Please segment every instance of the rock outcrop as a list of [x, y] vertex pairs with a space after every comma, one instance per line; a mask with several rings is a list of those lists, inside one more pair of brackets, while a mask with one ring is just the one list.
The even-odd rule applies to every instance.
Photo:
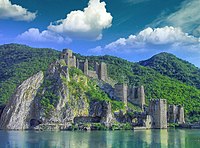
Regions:
[[49, 83], [44, 85], [41, 91], [41, 94], [38, 96], [39, 100], [49, 99], [46, 101], [52, 102], [52, 108], [50, 109], [48, 108], [48, 104], [41, 104], [40, 117], [38, 118], [42, 118], [43, 124], [68, 124], [69, 122], [73, 122], [74, 117], [79, 116], [87, 116], [88, 114], [89, 105], [88, 100], [83, 92], [77, 92], [73, 87], [72, 89], [71, 83], [77, 83], [82, 80], [87, 81], [86, 76], [83, 75], [81, 79], [80, 77], [82, 76], [76, 76], [76, 75], [70, 78], [69, 74], [69, 70], [67, 66], [61, 64], [59, 60], [53, 63], [52, 63], [46, 73], [44, 83], [47, 82]]
[[100, 122], [105, 125], [107, 126], [111, 126], [109, 125], [116, 120], [114, 118], [113, 116], [111, 107], [111, 103], [110, 103], [106, 101], [97, 101], [99, 102], [94, 101], [92, 102], [91, 102], [90, 106], [90, 110], [89, 115], [92, 117], [99, 117], [101, 118]]
[[35, 97], [40, 86], [41, 86], [44, 77], [43, 72], [40, 72], [26, 80], [18, 87], [3, 111], [0, 121], [0, 128], [3, 129], [11, 129], [15, 130], [24, 129], [29, 129], [30, 127], [30, 121], [33, 117], [35, 113], [35, 111], [37, 111], [35, 104], [36, 102]]

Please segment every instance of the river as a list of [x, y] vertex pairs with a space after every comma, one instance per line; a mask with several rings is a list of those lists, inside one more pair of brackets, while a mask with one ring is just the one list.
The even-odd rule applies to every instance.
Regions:
[[0, 131], [0, 148], [144, 148], [148, 147], [157, 148], [200, 148], [200, 130], [180, 129], [169, 129], [167, 130], [146, 130], [124, 131], [91, 131], [87, 132], [79, 131], [53, 131], [55, 132], [47, 131]]

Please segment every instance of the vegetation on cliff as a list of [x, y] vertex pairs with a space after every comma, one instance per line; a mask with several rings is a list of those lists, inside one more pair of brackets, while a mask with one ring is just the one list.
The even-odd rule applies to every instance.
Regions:
[[54, 61], [58, 58], [59, 54], [59, 52], [55, 50], [51, 49], [43, 48], [32, 48], [24, 45], [14, 44], [8, 44], [6, 45], [1, 45], [0, 48], [0, 100], [0, 105], [5, 104], [12, 94], [18, 85], [31, 76], [41, 70], [43, 71], [46, 70], [50, 63]]
[[[74, 68], [72, 67], [68, 69], [69, 75], [69, 80], [65, 76], [60, 73], [58, 77], [56, 79], [54, 76], [52, 77], [47, 74], [46, 74], [43, 85], [41, 86], [40, 90], [37, 95], [37, 98], [41, 99], [40, 100], [41, 106], [44, 112], [46, 118], [50, 118], [55, 110], [60, 99], [64, 99], [66, 96], [67, 98], [65, 106], [69, 108], [73, 109], [73, 114], [76, 116], [80, 116], [80, 111], [82, 116], [83, 115], [87, 116], [89, 113], [89, 106], [90, 102], [95, 101], [105, 101], [110, 102], [112, 107], [112, 111], [120, 110], [121, 109], [125, 109], [125, 104], [120, 101], [111, 100], [106, 93], [101, 90], [98, 86], [95, 80], [90, 79], [86, 76], [83, 73], [80, 69]], [[63, 61], [59, 59], [59, 63], [64, 66]], [[88, 107], [82, 107], [83, 103], [84, 104]], [[63, 93], [61, 89], [64, 89], [64, 93]]]
[[[87, 95], [88, 99], [89, 102], [94, 101], [106, 101], [110, 102], [112, 107], [112, 111], [116, 111], [121, 109], [125, 109], [125, 104], [120, 101], [111, 100], [106, 93], [101, 90], [98, 86], [96, 81], [91, 79], [89, 79], [84, 75], [82, 71], [76, 68], [70, 68], [70, 82], [68, 83], [68, 87], [69, 85], [71, 91], [70, 92], [74, 94], [72, 95], [80, 95], [85, 93]], [[77, 77], [75, 80], [74, 77]]]

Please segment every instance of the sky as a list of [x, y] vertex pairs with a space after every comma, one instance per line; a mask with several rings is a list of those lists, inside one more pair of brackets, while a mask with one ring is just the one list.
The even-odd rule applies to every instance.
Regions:
[[0, 0], [0, 44], [15, 43], [25, 44], [34, 47], [44, 47], [53, 48], [57, 50], [61, 50], [65, 48], [71, 48], [74, 52], [86, 55], [111, 55], [116, 56], [135, 62], [147, 59], [156, 54], [163, 52], [168, 52], [174, 54], [178, 57], [188, 61], [200, 68], [200, 0], [120, 0], [35, 0]]

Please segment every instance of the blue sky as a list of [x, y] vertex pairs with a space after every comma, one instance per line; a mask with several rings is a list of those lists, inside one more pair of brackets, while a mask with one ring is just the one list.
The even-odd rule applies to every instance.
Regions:
[[86, 55], [101, 55], [108, 54], [124, 58], [131, 61], [137, 61], [146, 59], [157, 53], [164, 52], [172, 53], [179, 57], [188, 61], [200, 67], [200, 0], [169, 0], [165, 1], [161, 0], [83, 0], [41, 0], [0, 0], [0, 44], [11, 43], [20, 43], [29, 45], [35, 47], [48, 47], [60, 50], [64, 48], [70, 48], [79, 53]]

